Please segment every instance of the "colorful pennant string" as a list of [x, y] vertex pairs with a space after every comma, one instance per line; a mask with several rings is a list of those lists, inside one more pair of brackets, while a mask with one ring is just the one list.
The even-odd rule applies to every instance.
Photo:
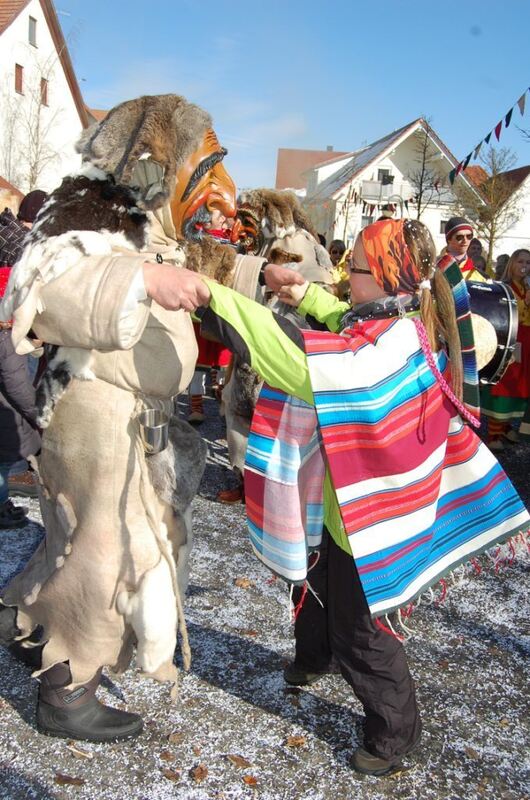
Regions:
[[525, 114], [526, 95], [530, 88], [523, 93], [517, 101], [486, 136], [482, 139], [476, 147], [450, 171], [448, 176], [449, 182], [452, 185], [458, 175], [466, 169], [472, 159], [476, 160], [483, 144], [489, 145], [493, 132], [498, 142], [499, 141], [504, 123], [504, 128], [508, 128], [512, 120], [512, 116], [516, 105], [518, 106], [521, 116]]

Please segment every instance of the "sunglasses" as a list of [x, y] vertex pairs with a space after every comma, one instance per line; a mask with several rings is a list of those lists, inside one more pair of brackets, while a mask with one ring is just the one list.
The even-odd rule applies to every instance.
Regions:
[[470, 241], [474, 238], [472, 234], [459, 234], [455, 236], [456, 241], [460, 243], [462, 243], [465, 241]]

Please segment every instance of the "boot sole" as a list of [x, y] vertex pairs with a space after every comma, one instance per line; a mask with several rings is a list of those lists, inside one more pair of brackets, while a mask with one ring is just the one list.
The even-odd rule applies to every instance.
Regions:
[[115, 742], [122, 741], [134, 738], [140, 735], [143, 731], [143, 723], [140, 727], [139, 730], [123, 734], [110, 737], [100, 736], [91, 736], [93, 737], [84, 736], [65, 731], [64, 729], [53, 729], [44, 727], [42, 724], [38, 723], [36, 725], [37, 730], [40, 734], [55, 738], [60, 738], [71, 739], [75, 741], [86, 741], [98, 743]]

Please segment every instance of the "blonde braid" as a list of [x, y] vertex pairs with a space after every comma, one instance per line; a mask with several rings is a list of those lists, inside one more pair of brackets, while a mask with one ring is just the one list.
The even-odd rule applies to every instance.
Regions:
[[437, 352], [440, 348], [443, 339], [447, 344], [451, 366], [452, 390], [460, 402], [463, 394], [463, 368], [460, 339], [458, 330], [454, 300], [450, 285], [444, 275], [435, 265], [435, 247], [430, 232], [424, 224], [416, 220], [407, 220], [404, 226], [404, 236], [412, 258], [418, 268], [422, 281], [430, 280], [433, 284], [433, 292], [430, 288], [422, 287], [420, 297], [420, 314], [427, 333], [429, 344], [433, 352]]

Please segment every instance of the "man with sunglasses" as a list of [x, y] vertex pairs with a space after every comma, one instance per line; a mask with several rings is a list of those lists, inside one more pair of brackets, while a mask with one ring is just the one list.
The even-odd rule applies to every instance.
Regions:
[[468, 254], [470, 244], [474, 237], [473, 228], [469, 221], [462, 217], [455, 216], [448, 220], [445, 226], [445, 234], [447, 245], [447, 252], [454, 257], [458, 264], [465, 280], [483, 282], [486, 280], [483, 274], [477, 269]]

